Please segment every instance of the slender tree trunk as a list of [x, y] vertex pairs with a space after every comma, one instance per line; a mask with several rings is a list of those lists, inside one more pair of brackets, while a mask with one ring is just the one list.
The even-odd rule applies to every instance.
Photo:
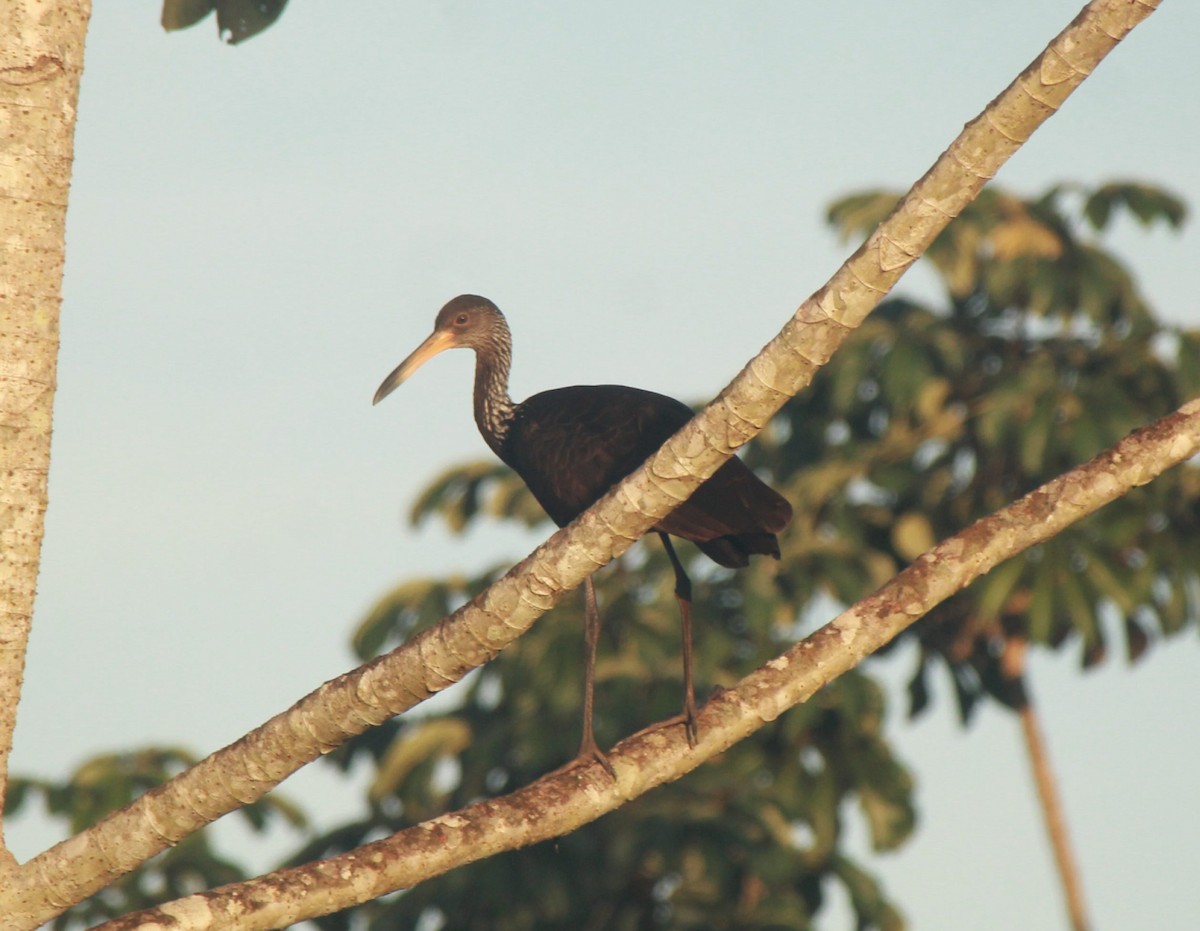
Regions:
[[[86, 28], [90, 13], [89, 1], [27, 0], [0, 4], [0, 262], [0, 797], [8, 786], [8, 767], [32, 614], [46, 509], [52, 410], [56, 374], [67, 196], [73, 155], [74, 126]], [[5, 846], [0, 822], [0, 886], [17, 865]]]
[[1023, 680], [1025, 700], [1019, 713], [1028, 756], [1045, 827], [1049, 838], [1063, 891], [1072, 931], [1087, 931], [1091, 928], [1084, 899], [1081, 877], [1071, 844], [1056, 779], [1050, 762], [1048, 748], [1042, 732], [1038, 713], [1034, 704], [1024, 675], [1027, 645], [1023, 639], [1013, 638], [1008, 641], [1004, 657], [1006, 674]]

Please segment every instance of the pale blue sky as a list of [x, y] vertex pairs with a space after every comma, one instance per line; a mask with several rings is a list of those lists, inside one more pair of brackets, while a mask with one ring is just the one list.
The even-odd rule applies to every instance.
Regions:
[[[520, 558], [542, 537], [493, 526], [456, 539], [436, 526], [414, 531], [402, 520], [417, 488], [446, 465], [487, 455], [470, 416], [467, 354], [442, 357], [378, 410], [369, 401], [379, 380], [427, 333], [438, 306], [460, 291], [488, 294], [507, 311], [515, 333], [514, 396], [573, 382], [633, 383], [694, 401], [716, 393], [848, 252], [822, 224], [825, 205], [851, 189], [910, 185], [968, 121], [1078, 12], [1077, 0], [867, 2], [398, 4], [364, 0], [353, 5], [296, 1], [270, 31], [233, 50], [216, 43], [213, 25], [164, 36], [152, 5], [96, 3], [80, 103], [47, 540], [13, 769], [55, 775], [95, 752], [152, 743], [182, 743], [204, 753], [231, 741], [351, 664], [347, 635], [369, 604], [397, 580]], [[1128, 673], [1119, 659], [1084, 677], [1071, 658], [1034, 660], [1035, 678], [1097, 929], [1184, 928], [1194, 920], [1194, 865], [1200, 854], [1194, 774], [1200, 766], [1194, 630]], [[963, 734], [943, 686], [935, 714], [896, 730], [900, 751], [918, 774], [921, 823], [914, 843], [875, 864], [916, 928], [1058, 929], [1064, 922], [1014, 719], [991, 711]], [[1060, 180], [1154, 179], [1200, 205], [1195, 48], [1200, 6], [1168, 0], [1003, 170], [998, 182], [1030, 194]], [[1200, 239], [1193, 223], [1180, 235], [1122, 225], [1112, 237], [1164, 317], [1200, 323], [1191, 280]], [[358, 804], [346, 786], [311, 767], [284, 786], [335, 822]], [[22, 859], [55, 838], [27, 818], [10, 835]], [[918, 269], [899, 290], [929, 284]]]

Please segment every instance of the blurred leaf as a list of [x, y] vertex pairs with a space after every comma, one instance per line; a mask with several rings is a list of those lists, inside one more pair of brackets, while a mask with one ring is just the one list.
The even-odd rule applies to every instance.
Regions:
[[403, 738], [390, 746], [368, 791], [368, 798], [375, 803], [385, 796], [393, 794], [404, 780], [418, 764], [434, 756], [454, 757], [471, 744], [472, 734], [469, 724], [457, 717], [445, 717], [427, 721], [408, 729]]
[[1114, 573], [1112, 568], [1103, 558], [1093, 558], [1088, 561], [1084, 571], [1087, 578], [1095, 585], [1099, 592], [1109, 599], [1126, 615], [1132, 614], [1136, 606], [1122, 583]]
[[398, 585], [378, 601], [359, 625], [353, 636], [352, 644], [356, 655], [363, 661], [379, 655], [388, 641], [403, 642], [411, 633], [440, 619], [450, 612], [450, 595], [462, 592], [462, 580], [456, 577], [446, 580], [415, 579]]
[[200, 21], [214, 11], [216, 7], [216, 0], [164, 0], [161, 17], [161, 25], [167, 32], [189, 27]]
[[421, 493], [410, 512], [410, 521], [418, 527], [428, 516], [441, 516], [454, 533], [462, 533], [473, 520], [484, 513], [497, 517], [517, 520], [529, 527], [548, 522], [548, 518], [521, 480], [505, 465], [492, 461], [479, 461], [462, 465], [443, 472]]
[[841, 238], [847, 240], [855, 236], [868, 234], [896, 208], [899, 198], [895, 193], [883, 191], [873, 191], [841, 198], [830, 205], [827, 212], [827, 221], [837, 229]]
[[508, 470], [500, 462], [478, 461], [459, 466], [444, 472], [425, 488], [412, 507], [409, 522], [418, 527], [426, 517], [435, 514], [445, 519], [452, 532], [461, 533], [479, 509], [480, 488], [487, 481], [503, 474]]
[[[1046, 558], [1034, 569], [1034, 579], [1028, 612], [1028, 636], [1033, 643], [1046, 644], [1052, 642], [1054, 631], [1054, 618], [1056, 606], [1056, 580], [1051, 558]], [[1048, 554], [1052, 552], [1053, 546], [1047, 549]]]
[[1103, 229], [1107, 226], [1115, 208], [1122, 206], [1126, 208], [1144, 225], [1149, 225], [1159, 218], [1175, 229], [1181, 226], [1186, 216], [1186, 206], [1180, 198], [1158, 187], [1137, 183], [1124, 182], [1106, 184], [1096, 189], [1086, 200], [1084, 208], [1085, 215], [1095, 228]]
[[995, 258], [1001, 261], [1010, 260], [1024, 256], [1034, 256], [1053, 260], [1059, 258], [1063, 251], [1063, 242], [1056, 233], [1026, 214], [1021, 214], [997, 224], [990, 231], [987, 241]]
[[915, 821], [915, 814], [908, 798], [912, 788], [910, 781], [899, 792], [887, 793], [878, 791], [872, 786], [865, 786], [859, 789], [859, 800], [869, 828], [874, 851], [881, 852], [896, 849], [910, 837]]
[[909, 699], [909, 705], [908, 714], [910, 718], [915, 718], [923, 712], [928, 705], [930, 698], [927, 677], [928, 665], [922, 657], [909, 681], [907, 688]]
[[1031, 416], [1026, 424], [1022, 434], [1020, 447], [1021, 465], [1024, 470], [1031, 473], [1039, 473], [1045, 465], [1047, 448], [1050, 444], [1056, 405], [1054, 397], [1048, 394], [1037, 399]]
[[1064, 610], [1073, 627], [1084, 641], [1091, 665], [1103, 659], [1103, 638], [1097, 619], [1098, 606], [1088, 599], [1084, 587], [1081, 573], [1065, 566], [1059, 574], [1059, 587], [1058, 594]]
[[287, 0], [164, 0], [160, 22], [165, 30], [172, 31], [193, 26], [215, 10], [217, 16], [218, 36], [232, 44], [236, 44], [259, 33], [274, 23], [286, 6]]
[[1149, 645], [1149, 636], [1135, 618], [1126, 616], [1123, 620], [1127, 647], [1127, 657], [1130, 664], [1136, 663], [1143, 656]]
[[905, 925], [901, 916], [886, 900], [878, 883], [868, 874], [854, 865], [848, 859], [838, 858], [834, 865], [834, 871], [845, 885], [848, 892], [855, 911], [859, 916], [858, 929], [877, 928], [881, 931], [903, 931]]
[[1200, 330], [1186, 330], [1178, 335], [1179, 348], [1175, 358], [1179, 373], [1180, 389], [1181, 397], [1190, 398], [1200, 396]]
[[1026, 557], [1018, 556], [1004, 562], [992, 570], [973, 586], [975, 592], [977, 616], [985, 623], [994, 621], [1001, 616], [1027, 568]]
[[881, 388], [891, 403], [903, 408], [908, 408], [929, 379], [931, 373], [927, 358], [920, 348], [905, 340], [894, 345], [886, 356], [881, 374]]
[[952, 395], [952, 385], [949, 379], [931, 377], [924, 380], [919, 388], [914, 401], [914, 408], [920, 421], [925, 422], [938, 421], [946, 407], [948, 402]]
[[933, 548], [937, 542], [931, 523], [925, 515], [914, 512], [908, 512], [899, 516], [892, 530], [892, 544], [897, 553], [907, 562], [912, 562], [925, 552]]

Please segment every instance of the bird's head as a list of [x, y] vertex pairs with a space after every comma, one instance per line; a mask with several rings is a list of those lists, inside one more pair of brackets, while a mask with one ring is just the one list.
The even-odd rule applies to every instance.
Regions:
[[447, 303], [438, 313], [432, 334], [385, 378], [375, 394], [373, 403], [377, 404], [415, 372], [418, 368], [435, 355], [452, 348], [467, 348], [486, 353], [507, 352], [511, 342], [505, 318], [496, 305], [488, 299], [477, 295], [460, 295]]

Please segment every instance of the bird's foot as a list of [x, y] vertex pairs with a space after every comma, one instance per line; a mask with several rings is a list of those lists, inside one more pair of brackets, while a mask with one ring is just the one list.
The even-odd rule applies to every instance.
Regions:
[[694, 748], [698, 743], [698, 728], [694, 710], [690, 715], [685, 711], [654, 723], [645, 727], [631, 735], [629, 739], [639, 737], [653, 732], [670, 728], [679, 725], [683, 724], [689, 747]]
[[616, 773], [607, 756], [592, 739], [583, 741], [576, 756], [571, 760], [548, 775], [554, 776], [597, 763], [603, 768], [615, 782], [617, 778]]
[[[643, 728], [631, 736], [635, 737], [655, 731], [683, 724], [689, 747], [694, 748], [698, 745], [699, 737], [698, 720], [698, 711], [693, 698], [685, 699], [685, 707], [680, 713]], [[719, 696], [726, 690], [719, 685], [714, 686], [709, 696], [709, 701]]]
[[684, 725], [689, 747], [694, 749], [698, 743], [698, 728], [697, 719], [698, 713], [693, 696], [689, 693], [685, 701], [685, 706], [681, 716], [683, 720]]

